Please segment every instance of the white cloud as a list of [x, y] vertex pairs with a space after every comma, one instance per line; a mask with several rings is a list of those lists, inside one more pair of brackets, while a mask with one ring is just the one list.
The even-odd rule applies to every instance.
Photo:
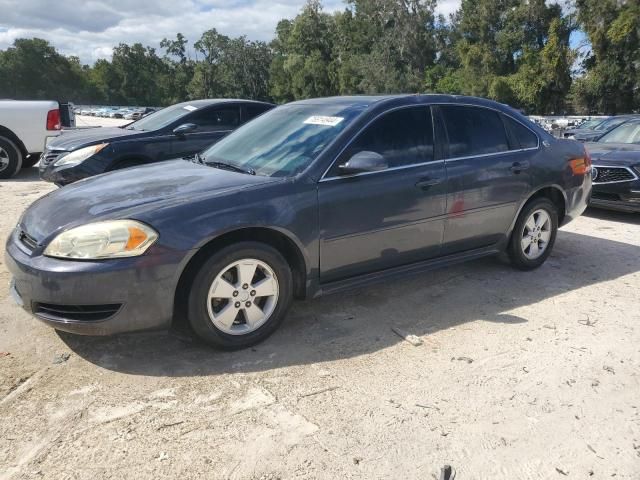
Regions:
[[[304, 5], [304, 0], [158, 0], [152, 2], [123, 0], [62, 0], [53, 3], [49, 0], [0, 0], [0, 49], [4, 49], [11, 45], [15, 39], [36, 37], [48, 40], [63, 54], [79, 56], [84, 63], [91, 63], [100, 58], [108, 58], [114, 46], [122, 42], [130, 44], [136, 42], [157, 47], [164, 37], [173, 38], [179, 31], [189, 39], [191, 45], [206, 29], [215, 28], [224, 35], [233, 36], [245, 35], [250, 39], [267, 41], [273, 38], [277, 22], [284, 18], [293, 18]], [[461, 0], [440, 0], [437, 12], [447, 15], [457, 9]], [[324, 10], [330, 12], [346, 8], [343, 0], [323, 0]]]

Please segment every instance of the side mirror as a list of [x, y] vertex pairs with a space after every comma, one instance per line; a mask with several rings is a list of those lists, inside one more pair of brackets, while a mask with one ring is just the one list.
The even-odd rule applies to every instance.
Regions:
[[173, 133], [176, 135], [182, 135], [196, 131], [198, 127], [196, 124], [190, 123], [185, 123], [173, 129]]
[[388, 168], [388, 164], [382, 155], [372, 151], [362, 151], [353, 155], [346, 163], [339, 165], [340, 172], [344, 175], [368, 172], [372, 172], [384, 170]]

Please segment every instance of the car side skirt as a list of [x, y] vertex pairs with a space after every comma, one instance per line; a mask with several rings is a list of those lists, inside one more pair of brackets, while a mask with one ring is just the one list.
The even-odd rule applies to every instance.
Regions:
[[317, 297], [331, 294], [362, 287], [400, 277], [404, 278], [408, 275], [415, 275], [432, 270], [498, 254], [503, 251], [497, 244], [492, 246], [476, 249], [441, 257], [374, 272], [343, 280], [322, 284], [313, 297]]

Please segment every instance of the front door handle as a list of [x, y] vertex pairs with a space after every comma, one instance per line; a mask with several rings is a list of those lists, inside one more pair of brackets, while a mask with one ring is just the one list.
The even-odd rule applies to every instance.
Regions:
[[529, 169], [530, 165], [528, 161], [525, 161], [521, 162], [514, 162], [510, 168], [510, 169], [514, 174], [518, 174], [523, 171]]
[[419, 189], [426, 190], [433, 186], [440, 184], [442, 181], [442, 179], [438, 179], [424, 178], [420, 180], [414, 185]]

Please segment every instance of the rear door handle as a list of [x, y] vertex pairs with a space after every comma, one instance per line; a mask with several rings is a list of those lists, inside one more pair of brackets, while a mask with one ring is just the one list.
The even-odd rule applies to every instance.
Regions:
[[527, 170], [530, 166], [529, 162], [528, 161], [524, 161], [522, 162], [514, 162], [510, 168], [511, 171], [516, 174], [520, 173], [522, 171]]
[[414, 185], [419, 189], [426, 190], [433, 186], [440, 184], [442, 181], [442, 179], [436, 179], [424, 178], [420, 180]]

